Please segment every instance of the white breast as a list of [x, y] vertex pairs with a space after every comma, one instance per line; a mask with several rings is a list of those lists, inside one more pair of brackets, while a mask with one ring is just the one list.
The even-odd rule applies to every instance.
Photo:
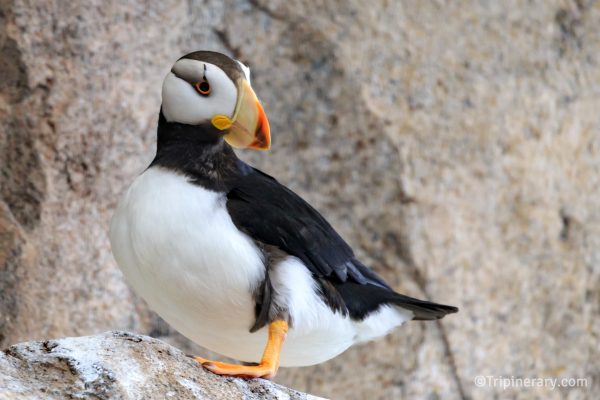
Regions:
[[[235, 227], [226, 209], [225, 196], [190, 183], [186, 177], [154, 166], [138, 177], [119, 204], [111, 223], [110, 236], [113, 253], [127, 280], [158, 314], [183, 334], [202, 346], [229, 357], [244, 361], [259, 361], [266, 342], [266, 328], [254, 333], [248, 332], [255, 319], [252, 291], [264, 280], [265, 268], [261, 253], [252, 240]], [[272, 269], [271, 278], [277, 302], [289, 309], [294, 323], [283, 347], [281, 366], [309, 365], [325, 361], [337, 355], [354, 343], [380, 336], [411, 317], [395, 307], [385, 307], [362, 322], [355, 322], [331, 311], [314, 291], [315, 283], [306, 267], [297, 258], [289, 257]]]
[[224, 332], [247, 332], [254, 322], [254, 301], [251, 295], [254, 288], [262, 282], [265, 270], [261, 254], [250, 238], [236, 229], [225, 208], [225, 198], [219, 194], [189, 183], [186, 177], [154, 166], [137, 178], [122, 200], [112, 220], [110, 235], [114, 256], [130, 284], [150, 305], [160, 315], [182, 333], [204, 346], [227, 355], [231, 345]]

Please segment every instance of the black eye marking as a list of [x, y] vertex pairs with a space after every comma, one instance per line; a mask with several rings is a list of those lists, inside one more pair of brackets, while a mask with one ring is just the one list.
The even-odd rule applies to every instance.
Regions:
[[198, 93], [205, 97], [209, 95], [210, 95], [211, 89], [210, 85], [206, 78], [206, 64], [204, 64], [204, 74], [202, 80], [194, 84], [194, 86]]

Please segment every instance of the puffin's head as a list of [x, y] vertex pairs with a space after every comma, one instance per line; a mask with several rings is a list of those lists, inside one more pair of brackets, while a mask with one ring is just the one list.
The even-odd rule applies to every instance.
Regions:
[[209, 51], [197, 51], [184, 56], [177, 61], [165, 78], [162, 89], [162, 112], [166, 121], [189, 125], [202, 125], [209, 124], [223, 133], [224, 139], [233, 147], [266, 150], [270, 149], [270, 131], [268, 119], [250, 84], [250, 71], [245, 65], [222, 54]]

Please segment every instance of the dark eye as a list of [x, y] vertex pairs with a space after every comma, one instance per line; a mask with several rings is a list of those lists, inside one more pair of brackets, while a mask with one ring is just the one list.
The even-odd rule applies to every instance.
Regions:
[[211, 90], [210, 84], [208, 82], [204, 77], [200, 82], [197, 82], [194, 86], [198, 93], [204, 96], [208, 96], [210, 94]]

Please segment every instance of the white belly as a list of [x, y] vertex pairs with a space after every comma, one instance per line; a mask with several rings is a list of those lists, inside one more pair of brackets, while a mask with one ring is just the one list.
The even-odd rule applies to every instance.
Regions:
[[[265, 269], [261, 253], [250, 238], [235, 227], [227, 212], [223, 195], [189, 183], [184, 176], [154, 166], [138, 177], [119, 204], [111, 224], [110, 236], [113, 253], [127, 280], [158, 314], [188, 338], [213, 351], [238, 360], [259, 362], [266, 340], [266, 328], [254, 333], [248, 332], [254, 321], [254, 300], [251, 293], [264, 279]], [[388, 307], [361, 323], [356, 323], [338, 314], [333, 314], [315, 293], [310, 273], [297, 259], [290, 257], [275, 268], [272, 275], [273, 284], [279, 300], [289, 304], [294, 326], [289, 332], [283, 347], [281, 366], [309, 365], [325, 361], [339, 354], [355, 342], [367, 340], [385, 333], [410, 317]], [[384, 326], [372, 333], [373, 320], [379, 324], [385, 313]]]

